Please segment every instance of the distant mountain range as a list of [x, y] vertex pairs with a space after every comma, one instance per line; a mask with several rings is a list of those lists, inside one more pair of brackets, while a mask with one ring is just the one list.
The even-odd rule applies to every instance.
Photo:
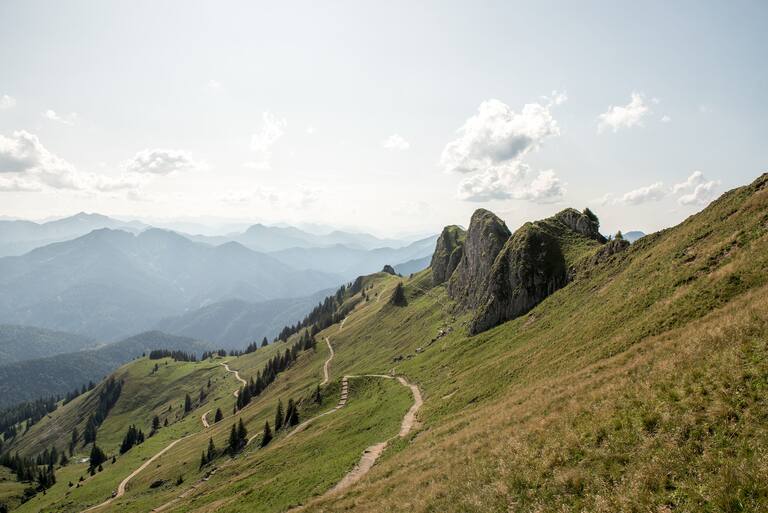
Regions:
[[623, 234], [624, 239], [630, 242], [633, 242], [645, 236], [646, 235], [644, 232], [635, 230], [636, 231], [629, 231]]
[[186, 337], [179, 337], [156, 331], [148, 331], [96, 349], [73, 352], [8, 364], [0, 366], [0, 407], [40, 397], [62, 394], [73, 390], [91, 381], [97, 382], [121, 365], [154, 349], [180, 350], [199, 354], [213, 347], [208, 344]]
[[333, 289], [327, 289], [306, 297], [278, 299], [256, 303], [235, 299], [214, 303], [178, 316], [166, 318], [157, 323], [155, 328], [165, 332], [206, 341], [219, 348], [232, 349], [242, 349], [253, 340], [259, 342], [265, 336], [271, 341], [285, 325], [294, 324], [327, 296], [333, 293]]
[[63, 353], [72, 352], [95, 346], [95, 342], [89, 338], [78, 335], [28, 326], [12, 325], [0, 325], [0, 365], [30, 359], [41, 358]]
[[135, 233], [149, 227], [145, 224], [137, 221], [124, 222], [99, 214], [89, 214], [82, 212], [73, 216], [53, 221], [39, 223], [23, 220], [0, 220], [0, 256], [21, 255], [33, 249], [53, 243], [72, 239], [86, 234], [94, 230], [103, 228], [118, 229]]
[[226, 299], [240, 299], [253, 302], [284, 297], [299, 297], [337, 285], [344, 280], [338, 276], [311, 270], [296, 270], [270, 256], [255, 252], [233, 241], [216, 247], [191, 241], [173, 232], [150, 228], [136, 235], [120, 230], [100, 229], [73, 240], [49, 245], [32, 251], [22, 256], [0, 258], [0, 323], [32, 325], [75, 333], [101, 340], [114, 340], [151, 327], [161, 319]]

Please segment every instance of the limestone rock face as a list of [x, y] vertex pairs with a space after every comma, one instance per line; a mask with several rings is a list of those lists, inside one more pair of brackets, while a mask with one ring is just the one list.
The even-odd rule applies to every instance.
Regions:
[[463, 246], [463, 250], [458, 264], [448, 280], [448, 295], [463, 307], [475, 308], [484, 293], [491, 269], [496, 258], [511, 234], [505, 223], [493, 213], [484, 209], [477, 209], [472, 216]]
[[572, 208], [568, 208], [558, 213], [553, 217], [575, 232], [602, 243], [606, 243], [606, 239], [599, 232], [599, 222], [591, 218], [587, 215]]
[[551, 294], [566, 284], [568, 280], [566, 262], [558, 238], [536, 224], [528, 223], [516, 232], [507, 242], [494, 263], [483, 298], [470, 325], [470, 333], [475, 334], [491, 328], [503, 322], [517, 317], [525, 313]]
[[437, 241], [435, 251], [432, 257], [431, 263], [433, 283], [435, 286], [443, 283], [449, 279], [460, 262], [463, 255], [463, 247], [466, 236], [466, 231], [457, 226], [453, 225], [444, 228]]

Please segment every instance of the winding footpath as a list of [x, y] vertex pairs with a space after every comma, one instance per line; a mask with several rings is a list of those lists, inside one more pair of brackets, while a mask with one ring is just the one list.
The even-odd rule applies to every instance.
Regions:
[[[199, 433], [192, 433], [175, 440], [171, 442], [161, 450], [155, 454], [125, 478], [121, 481], [112, 497], [103, 502], [81, 511], [84, 513], [96, 510], [108, 505], [125, 494], [128, 483], [161, 456], [180, 442]], [[221, 365], [223, 365], [227, 372], [233, 373], [238, 381], [244, 385], [248, 383], [240, 377], [238, 371], [229, 369], [228, 364], [222, 362]], [[206, 416], [211, 411], [209, 410], [203, 414], [201, 418], [204, 428], [208, 428], [209, 426]], [[236, 398], [238, 395], [239, 387], [232, 393]]]
[[206, 429], [210, 427], [207, 417], [208, 413], [210, 413], [211, 410], [210, 409], [208, 410], [202, 414], [201, 419], [203, 426]]

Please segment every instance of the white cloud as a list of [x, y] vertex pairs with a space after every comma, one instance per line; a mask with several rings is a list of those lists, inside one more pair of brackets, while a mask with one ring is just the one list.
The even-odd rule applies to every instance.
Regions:
[[177, 171], [183, 171], [197, 168], [200, 164], [192, 160], [191, 156], [187, 152], [179, 150], [163, 149], [145, 149], [137, 153], [134, 157], [123, 164], [125, 171], [129, 173], [160, 175], [167, 175]]
[[539, 203], [550, 203], [560, 200], [565, 192], [564, 186], [552, 170], [540, 171], [535, 177], [527, 164], [517, 161], [514, 166], [508, 166], [491, 168], [481, 173], [473, 174], [460, 182], [458, 194], [459, 198], [466, 201], [479, 202], [508, 199], [532, 201]]
[[701, 171], [694, 171], [686, 180], [673, 186], [673, 193], [688, 193], [678, 197], [678, 202], [682, 205], [706, 205], [713, 199], [717, 188], [721, 183], [715, 180], [707, 181]]
[[314, 126], [310, 125], [306, 127], [306, 134], [311, 135], [313, 135], [314, 134], [316, 130]]
[[637, 205], [653, 201], [658, 201], [664, 198], [670, 192], [664, 186], [663, 182], [655, 182], [653, 184], [630, 191], [614, 201], [614, 203]]
[[406, 150], [410, 148], [410, 143], [401, 136], [397, 134], [392, 134], [383, 141], [382, 142], [382, 147], [389, 150], [395, 150], [402, 151]]
[[74, 125], [78, 117], [77, 113], [73, 112], [67, 116], [63, 117], [57, 114], [54, 110], [49, 109], [42, 114], [46, 119], [68, 125]]
[[664, 115], [663, 117], [662, 115], [661, 122], [663, 123], [667, 123], [671, 122], [672, 118], [668, 115]]
[[646, 104], [643, 94], [633, 92], [629, 103], [624, 106], [610, 106], [606, 112], [598, 116], [598, 133], [602, 133], [605, 129], [610, 128], [615, 132], [622, 128], [628, 128], [633, 126], [642, 125], [642, 118], [651, 111]]
[[546, 104], [534, 103], [528, 104], [518, 113], [502, 102], [494, 99], [482, 102], [477, 113], [468, 119], [458, 131], [458, 138], [446, 145], [441, 156], [441, 164], [446, 171], [469, 175], [459, 183], [458, 194], [460, 199], [479, 202], [497, 199], [512, 199], [539, 202], [553, 202], [561, 198], [565, 191], [562, 183], [552, 169], [535, 173], [522, 160], [527, 154], [538, 149], [547, 138], [559, 135], [559, 127], [549, 109], [565, 101], [567, 97], [562, 93], [553, 92], [552, 97], [545, 97]]
[[323, 191], [318, 188], [300, 185], [297, 188], [289, 190], [279, 190], [271, 187], [261, 186], [257, 186], [250, 190], [230, 190], [226, 192], [220, 197], [220, 201], [227, 204], [246, 205], [257, 205], [261, 203], [267, 203], [272, 207], [293, 210], [309, 207], [318, 201]]
[[207, 87], [211, 90], [213, 91], [217, 91], [221, 89], [222, 88], [222, 84], [218, 81], [214, 79], [210, 79], [207, 83]]
[[284, 135], [287, 124], [286, 119], [277, 117], [269, 112], [262, 113], [262, 126], [259, 132], [253, 134], [251, 138], [250, 148], [259, 154], [259, 162], [263, 162], [262, 169], [267, 169], [270, 167], [271, 149], [274, 144]]
[[0, 110], [4, 110], [9, 109], [15, 106], [17, 102], [14, 98], [4, 93], [0, 98]]
[[41, 184], [33, 180], [18, 176], [4, 176], [0, 175], [0, 192], [36, 192], [42, 190]]
[[[36, 135], [21, 130], [13, 133], [11, 137], [0, 136], [0, 173], [10, 173], [16, 175], [8, 179], [6, 185], [11, 182], [17, 185], [18, 190], [32, 190], [30, 183], [43, 184], [53, 188], [72, 189], [79, 189], [75, 168], [64, 160], [48, 151], [41, 143]], [[22, 187], [22, 183], [27, 185]]]

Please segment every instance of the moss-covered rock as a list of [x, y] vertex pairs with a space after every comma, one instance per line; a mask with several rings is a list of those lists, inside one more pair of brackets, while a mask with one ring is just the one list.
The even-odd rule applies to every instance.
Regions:
[[437, 241], [435, 251], [432, 257], [431, 263], [433, 282], [435, 286], [443, 283], [449, 279], [459, 264], [463, 255], [463, 247], [466, 237], [466, 231], [460, 227], [455, 225], [451, 225], [444, 228]]
[[448, 293], [460, 306], [467, 308], [475, 308], [485, 291], [491, 268], [496, 258], [511, 234], [504, 221], [488, 210], [478, 209], [473, 214], [466, 235], [462, 253], [458, 264], [448, 280]]

